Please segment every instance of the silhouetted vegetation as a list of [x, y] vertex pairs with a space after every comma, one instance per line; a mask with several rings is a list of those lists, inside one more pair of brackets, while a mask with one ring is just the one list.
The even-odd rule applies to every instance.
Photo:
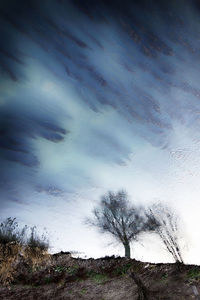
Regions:
[[101, 201], [98, 207], [93, 211], [94, 219], [87, 220], [87, 223], [100, 229], [101, 232], [108, 232], [121, 243], [122, 243], [125, 249], [125, 256], [130, 258], [130, 243], [135, 240], [137, 240], [138, 235], [144, 231], [147, 227], [146, 224], [146, 220], [143, 212], [141, 208], [133, 205], [129, 202], [127, 193], [123, 190], [116, 193], [109, 191], [106, 195], [102, 196]]
[[159, 204], [155, 204], [150, 207], [147, 212], [146, 215], [148, 219], [147, 226], [147, 230], [150, 230], [156, 233], [161, 239], [165, 246], [167, 250], [173, 257], [176, 263], [183, 263], [183, 259], [182, 257], [181, 250], [179, 242], [180, 234], [179, 228], [178, 217], [175, 212], [173, 212], [171, 208], [160, 203]]
[[44, 251], [47, 251], [49, 247], [49, 241], [46, 234], [44, 233], [43, 232], [40, 236], [37, 231], [36, 226], [30, 228], [30, 235], [27, 240], [27, 245], [32, 248], [39, 248]]
[[99, 204], [93, 211], [94, 218], [85, 220], [87, 224], [97, 227], [102, 233], [109, 233], [123, 245], [125, 250], [125, 257], [130, 258], [130, 243], [133, 241], [137, 241], [140, 234], [144, 232], [154, 232], [160, 237], [167, 250], [173, 257], [176, 263], [182, 264], [183, 260], [180, 245], [180, 235], [178, 217], [174, 211], [169, 207], [160, 203], [158, 204], [154, 204], [146, 210], [140, 206], [133, 205], [129, 200], [126, 191], [122, 190], [115, 193], [111, 191], [101, 197], [101, 200]]
[[6, 244], [10, 242], [26, 243], [25, 242], [26, 238], [26, 234], [28, 227], [26, 226], [20, 228], [17, 221], [16, 222], [16, 218], [12, 218], [10, 217], [1, 222], [0, 227], [0, 244]]
[[49, 241], [46, 233], [43, 232], [41, 235], [37, 232], [37, 230], [36, 226], [30, 228], [26, 225], [22, 227], [21, 228], [15, 218], [13, 218], [9, 217], [1, 222], [0, 227], [0, 244], [5, 245], [11, 242], [15, 242], [19, 244], [29, 246], [29, 248], [39, 248], [43, 251], [47, 251], [49, 247]]

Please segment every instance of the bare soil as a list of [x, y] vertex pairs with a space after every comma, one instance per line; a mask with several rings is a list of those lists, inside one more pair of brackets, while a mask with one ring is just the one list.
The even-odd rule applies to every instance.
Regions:
[[7, 286], [0, 284], [0, 299], [11, 300], [61, 299], [72, 300], [80, 299], [97, 300], [146, 300], [144, 299], [153, 300], [181, 300], [200, 299], [200, 267], [192, 265], [162, 264], [154, 264], [139, 262], [135, 260], [123, 258], [108, 257], [99, 259], [76, 259], [71, 257], [70, 254], [61, 253], [52, 256], [49, 262], [44, 265], [31, 268], [21, 260], [18, 264], [13, 280]]

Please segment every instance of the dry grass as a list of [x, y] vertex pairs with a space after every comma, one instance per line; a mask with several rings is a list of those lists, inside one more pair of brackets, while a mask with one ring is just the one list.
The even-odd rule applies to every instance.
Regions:
[[5, 244], [0, 244], [0, 282], [4, 285], [8, 285], [15, 280], [15, 279], [19, 274], [31, 269], [35, 269], [43, 264], [47, 265], [50, 260], [50, 256], [46, 251], [42, 251], [40, 248], [36, 247], [35, 248], [27, 246], [22, 245], [16, 242], [12, 242]]
[[17, 259], [19, 252], [20, 254], [21, 247], [18, 243], [14, 243], [12, 242], [10, 243], [4, 244], [0, 244], [0, 282], [6, 285], [13, 281], [16, 272], [15, 267], [15, 266]]
[[22, 227], [18, 223], [15, 218], [9, 217], [0, 223], [0, 283], [7, 285], [16, 280], [16, 278], [25, 276], [29, 270], [34, 270], [43, 265], [48, 266], [48, 262], [50, 261], [50, 256], [48, 253], [49, 243], [46, 232], [42, 234], [43, 235], [38, 234], [36, 226], [30, 228], [26, 225]]

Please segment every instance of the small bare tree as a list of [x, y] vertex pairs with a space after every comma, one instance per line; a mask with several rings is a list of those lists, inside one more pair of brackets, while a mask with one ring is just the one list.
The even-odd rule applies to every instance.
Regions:
[[94, 219], [87, 220], [88, 224], [95, 226], [99, 228], [102, 233], [107, 232], [116, 238], [119, 242], [123, 244], [125, 251], [125, 256], [130, 258], [130, 245], [131, 241], [136, 240], [138, 236], [144, 229], [144, 215], [142, 215], [142, 210], [138, 207], [132, 206], [128, 199], [127, 193], [123, 190], [116, 193], [109, 191], [106, 195], [102, 196], [101, 201], [98, 207], [93, 211]]
[[177, 215], [167, 206], [164, 205], [160, 203], [158, 204], [153, 204], [148, 210], [146, 214], [148, 221], [146, 224], [146, 227], [148, 231], [152, 231], [156, 233], [161, 239], [169, 253], [173, 256], [175, 262], [179, 263], [183, 263], [183, 260], [180, 247], [179, 241], [180, 235], [178, 219]]

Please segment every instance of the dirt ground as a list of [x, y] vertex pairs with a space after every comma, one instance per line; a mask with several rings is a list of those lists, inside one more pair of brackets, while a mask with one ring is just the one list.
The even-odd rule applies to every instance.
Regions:
[[4, 300], [35, 300], [52, 299], [75, 300], [79, 299], [98, 300], [168, 300], [181, 300], [200, 299], [200, 267], [192, 265], [158, 264], [143, 263], [131, 259], [110, 257], [112, 258], [90, 259], [85, 260], [81, 259], [73, 259], [70, 255], [60, 254], [61, 255], [52, 256], [50, 262], [34, 268], [29, 265], [22, 260], [18, 262], [12, 281], [8, 285], [0, 284], [0, 299]]
[[[34, 300], [38, 299], [45, 300], [49, 299], [68, 300], [86, 299], [91, 300], [134, 300], [138, 299], [138, 288], [128, 276], [121, 278], [113, 278], [104, 283], [99, 284], [92, 281], [94, 280], [86, 280], [78, 282], [73, 282], [61, 285], [52, 284], [48, 284], [44, 286], [36, 286], [38, 287], [31, 286], [13, 285], [10, 287], [0, 287], [0, 298], [7, 300]], [[163, 283], [156, 283], [152, 288], [153, 292], [148, 297], [148, 299], [179, 300], [200, 299], [195, 294], [194, 285], [182, 284], [179, 282]]]
[[2, 287], [1, 286], [0, 291], [1, 299], [13, 300], [20, 299], [34, 300], [37, 299], [62, 299], [71, 300], [84, 299], [93, 300], [91, 299], [100, 300], [109, 300], [113, 299], [117, 300], [128, 299], [137, 299], [137, 287], [133, 285], [132, 280], [128, 279], [117, 279], [111, 279], [104, 283], [100, 284], [96, 284], [91, 280], [87, 280], [79, 282], [74, 282], [66, 284], [62, 286], [51, 285], [47, 285], [42, 287], [18, 286], [12, 286], [9, 291], [8, 288]]

